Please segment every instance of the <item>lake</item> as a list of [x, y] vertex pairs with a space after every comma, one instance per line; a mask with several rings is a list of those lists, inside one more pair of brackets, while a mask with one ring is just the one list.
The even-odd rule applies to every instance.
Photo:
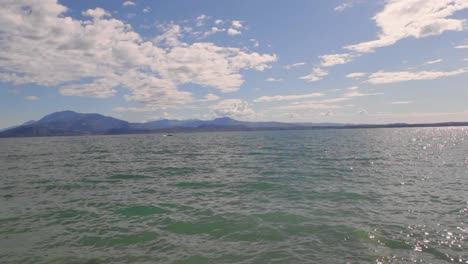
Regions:
[[143, 135], [24, 138], [0, 139], [0, 263], [334, 263], [468, 263], [468, 128], [406, 128], [402, 129], [362, 129], [201, 133], [179, 133], [169, 138], [159, 134]]

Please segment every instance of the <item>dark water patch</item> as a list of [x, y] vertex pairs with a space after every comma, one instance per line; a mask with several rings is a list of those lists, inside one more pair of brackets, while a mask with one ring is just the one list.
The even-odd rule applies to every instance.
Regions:
[[20, 220], [20, 218], [18, 217], [10, 217], [6, 218], [0, 218], [0, 223], [11, 222], [15, 222]]
[[342, 201], [351, 203], [354, 201], [376, 201], [376, 197], [373, 195], [366, 195], [353, 192], [344, 191], [330, 192], [315, 192], [311, 191], [313, 192], [308, 192], [305, 198], [312, 200], [323, 200], [338, 201]]
[[62, 209], [64, 210], [59, 210], [53, 211], [49, 213], [44, 214], [39, 218], [43, 218], [48, 220], [48, 225], [54, 225], [59, 223], [61, 224], [65, 224], [76, 223], [80, 221], [99, 218], [98, 217], [97, 213], [85, 211], [72, 209]]
[[201, 189], [208, 188], [221, 188], [227, 186], [224, 184], [208, 182], [180, 182], [175, 184], [176, 187], [183, 188]]
[[145, 232], [141, 232], [132, 234], [112, 236], [86, 236], [82, 238], [77, 243], [82, 246], [93, 247], [124, 247], [132, 245], [136, 245], [145, 243], [150, 242], [157, 239], [159, 235], [154, 232], [147, 231]]
[[104, 161], [99, 161], [103, 163], [113, 164], [126, 163], [126, 161], [110, 160], [102, 160]]
[[280, 185], [274, 183], [266, 182], [255, 182], [251, 183], [248, 183], [240, 187], [242, 192], [246, 192], [265, 191], [269, 191], [274, 190], [280, 188]]
[[144, 193], [153, 194], [158, 193], [158, 191], [153, 189], [146, 189], [140, 192]]
[[65, 184], [61, 185], [48, 185], [45, 187], [47, 191], [48, 190], [68, 190], [68, 191], [72, 190], [76, 190], [81, 188], [84, 186], [77, 184]]
[[251, 216], [256, 217], [257, 217], [264, 221], [272, 223], [291, 224], [295, 224], [302, 223], [310, 221], [309, 218], [299, 215], [281, 212], [270, 212], [272, 213], [258, 214], [254, 214]]
[[195, 168], [189, 167], [152, 167], [144, 169], [140, 171], [146, 173], [151, 173], [156, 174], [162, 176], [178, 176], [189, 175], [195, 173]]
[[258, 223], [252, 218], [248, 217], [234, 220], [229, 217], [217, 216], [213, 216], [209, 217], [205, 217], [205, 219], [196, 220], [192, 221], [177, 221], [169, 224], [165, 229], [173, 233], [185, 235], [208, 235], [219, 238], [226, 236], [233, 233], [240, 232], [247, 229], [248, 230], [257, 228]]
[[165, 209], [159, 207], [153, 206], [131, 206], [129, 207], [117, 210], [116, 213], [129, 217], [136, 216], [147, 216], [155, 214], [161, 214], [168, 213], [169, 211]]
[[109, 177], [110, 179], [125, 180], [133, 180], [150, 179], [154, 177], [149, 176], [140, 175], [122, 174], [116, 174], [118, 175], [113, 175]]
[[97, 179], [83, 178], [85, 179], [81, 179], [80, 182], [87, 183], [95, 184], [104, 183], [113, 183], [118, 181], [117, 179], [113, 180], [101, 180]]
[[6, 194], [2, 196], [4, 199], [10, 199], [14, 197], [13, 194]]
[[35, 180], [29, 182], [32, 184], [44, 184], [52, 182], [52, 180], [50, 179], [38, 179], [40, 180]]

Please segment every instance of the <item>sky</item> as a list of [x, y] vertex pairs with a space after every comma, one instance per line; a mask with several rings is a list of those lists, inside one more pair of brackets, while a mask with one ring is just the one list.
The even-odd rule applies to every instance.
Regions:
[[208, 119], [227, 116], [235, 119], [257, 121], [369, 123], [468, 121], [468, 0], [299, 0], [285, 1], [255, 0], [249, 1], [189, 0], [90, 0], [84, 1], [62, 0], [0, 0], [0, 128], [38, 119], [52, 112], [70, 110], [86, 113], [98, 113], [134, 122], [143, 122], [161, 119]]

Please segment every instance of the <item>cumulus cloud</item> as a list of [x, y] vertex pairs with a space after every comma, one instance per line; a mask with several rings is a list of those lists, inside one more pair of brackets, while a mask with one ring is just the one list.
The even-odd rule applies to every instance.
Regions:
[[347, 46], [346, 48], [358, 52], [371, 52], [378, 48], [392, 45], [400, 40], [411, 37], [420, 38], [441, 34], [447, 31], [461, 31], [465, 29], [467, 20], [463, 19], [449, 18], [456, 12], [468, 8], [468, 1], [464, 0], [388, 0], [383, 10], [376, 15], [373, 19], [380, 29], [379, 33], [376, 40], [369, 41]]
[[225, 32], [227, 30], [223, 28], [219, 28], [215, 26], [213, 28], [212, 26], [210, 30], [205, 32], [204, 34], [204, 38], [205, 37], [221, 32]]
[[310, 94], [292, 95], [287, 95], [267, 96], [263, 96], [258, 98], [253, 101], [255, 102], [269, 102], [276, 101], [295, 100], [304, 99], [320, 97], [324, 96], [326, 94], [320, 93], [308, 93]]
[[351, 62], [354, 58], [358, 56], [359, 55], [353, 54], [346, 53], [342, 54], [329, 54], [320, 56], [321, 62], [321, 66], [324, 67], [329, 67], [337, 65], [344, 64]]
[[468, 72], [468, 68], [461, 69], [450, 71], [429, 71], [411, 72], [407, 71], [395, 72], [386, 72], [382, 71], [374, 73], [370, 75], [367, 81], [368, 83], [377, 84], [385, 84], [403, 82], [407, 81], [424, 80], [431, 80], [446, 77], [458, 75], [463, 74]]
[[468, 45], [459, 45], [454, 47], [457, 49], [468, 49]]
[[306, 80], [309, 82], [313, 82], [321, 80], [326, 76], [329, 74], [328, 71], [316, 67], [315, 69], [314, 67], [311, 74], [300, 77], [300, 79]]
[[249, 103], [243, 100], [239, 99], [225, 99], [216, 104], [211, 107], [215, 116], [221, 117], [244, 118], [251, 118], [255, 116], [255, 111], [250, 107]]
[[334, 10], [338, 12], [343, 12], [343, 11], [352, 7], [353, 7], [353, 3], [351, 2], [346, 2], [344, 3], [343, 3], [335, 7]]
[[229, 28], [227, 31], [228, 35], [231, 35], [232, 36], [241, 34], [241, 31], [238, 30], [233, 28]]
[[126, 1], [121, 5], [126, 6], [134, 6], [137, 4], [135, 2], [131, 1]]
[[306, 64], [305, 62], [299, 62], [297, 63], [286, 65], [283, 67], [288, 70], [302, 66]]
[[262, 71], [271, 67], [269, 64], [277, 60], [276, 55], [246, 52], [238, 48], [219, 46], [210, 42], [187, 43], [183, 41], [184, 31], [180, 26], [172, 24], [163, 29], [163, 33], [150, 41], [144, 39], [129, 25], [117, 19], [109, 17], [109, 13], [101, 8], [86, 10], [83, 14], [93, 19], [79, 20], [66, 15], [67, 8], [54, 0], [29, 1], [25, 0], [6, 1], [0, 10], [0, 23], [1, 27], [0, 44], [0, 81], [19, 85], [30, 83], [42, 86], [58, 87], [61, 94], [72, 96], [89, 96], [99, 98], [108, 98], [117, 94], [118, 89], [122, 89], [125, 99], [143, 104], [142, 109], [163, 109], [183, 105], [196, 101], [190, 92], [178, 90], [179, 85], [191, 83], [216, 89], [223, 92], [230, 92], [238, 90], [244, 81], [241, 71], [250, 69]]
[[199, 27], [204, 26], [207, 20], [211, 18], [210, 17], [204, 14], [201, 15], [196, 18], [196, 26]]
[[232, 23], [232, 27], [238, 29], [242, 28], [243, 26], [241, 22], [242, 21], [237, 20], [233, 20]]
[[86, 11], [81, 13], [85, 16], [91, 17], [97, 19], [104, 17], [109, 17], [111, 16], [110, 13], [105, 10], [101, 8], [98, 8], [94, 9], [89, 9]]

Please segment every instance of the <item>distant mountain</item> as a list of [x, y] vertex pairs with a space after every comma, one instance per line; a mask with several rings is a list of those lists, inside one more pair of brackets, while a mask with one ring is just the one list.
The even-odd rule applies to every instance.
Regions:
[[125, 128], [130, 126], [128, 122], [98, 114], [84, 114], [71, 111], [63, 111], [51, 114], [44, 117], [38, 121], [30, 124], [23, 125], [1, 132], [0, 136], [6, 137], [27, 136], [49, 136], [72, 135], [101, 134], [105, 134], [110, 130], [118, 128]]
[[271, 122], [255, 122], [241, 121], [226, 117], [217, 118], [212, 120], [173, 120], [165, 119], [144, 123], [132, 123], [98, 114], [90, 114], [78, 113], [71, 111], [62, 111], [48, 115], [37, 121], [29, 121], [21, 125], [13, 127], [0, 131], [0, 137], [21, 137], [44, 136], [88, 135], [121, 134], [161, 133], [205, 131], [241, 131], [264, 130], [291, 130], [314, 129], [324, 129], [331, 128], [335, 129], [352, 128], [381, 128], [404, 127], [427, 127], [450, 126], [468, 126], [468, 122], [456, 122], [425, 124], [406, 124], [402, 123], [394, 124], [349, 124], [327, 123], [293, 123]]
[[0, 129], [0, 133], [1, 132], [12, 129], [18, 127], [23, 126], [30, 125], [38, 121], [33, 120], [29, 120], [31, 121], [28, 121], [20, 125], [13, 126], [2, 129]]

